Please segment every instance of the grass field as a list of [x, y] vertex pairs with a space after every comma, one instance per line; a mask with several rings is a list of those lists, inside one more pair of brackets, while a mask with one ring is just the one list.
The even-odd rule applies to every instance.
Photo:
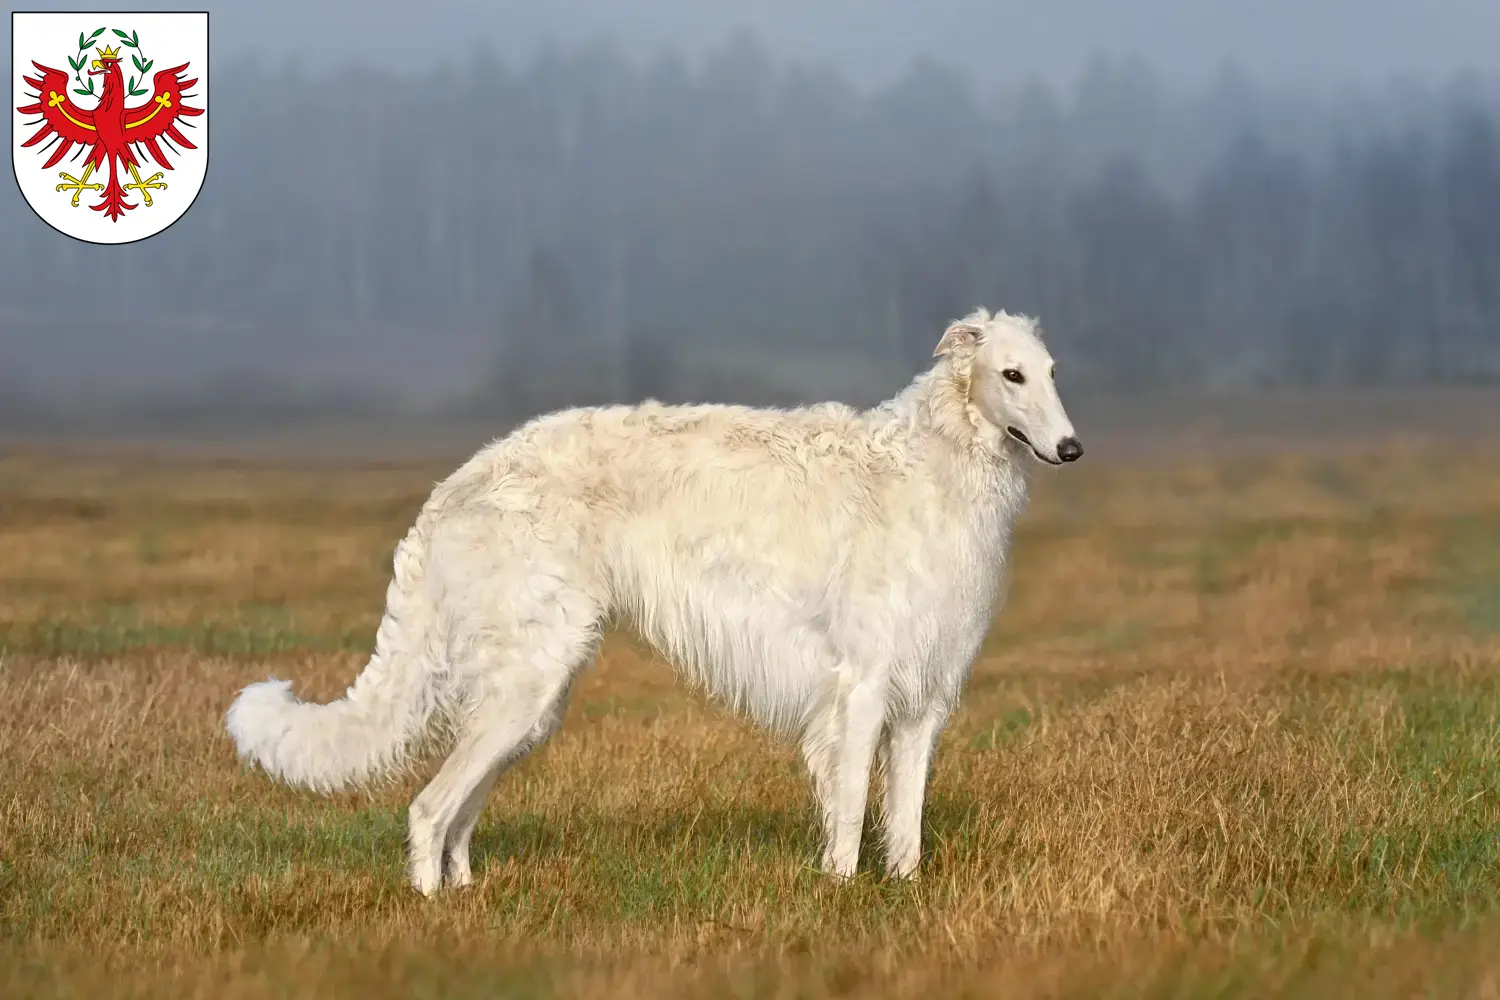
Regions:
[[867, 848], [864, 875], [841, 887], [816, 874], [815, 819], [796, 753], [701, 701], [627, 637], [612, 635], [556, 740], [501, 781], [475, 839], [476, 887], [425, 902], [404, 884], [404, 809], [421, 775], [368, 794], [323, 798], [281, 787], [238, 766], [220, 720], [237, 688], [274, 672], [321, 699], [339, 694], [365, 661], [381, 611], [390, 554], [441, 467], [304, 469], [286, 465], [11, 455], [0, 470], [0, 996], [783, 997], [1500, 997], [1500, 451], [1443, 465], [1431, 451], [1384, 448], [1343, 458], [1243, 457], [1206, 464], [1089, 462], [1043, 479], [1016, 545], [1013, 588], [938, 757], [927, 815], [923, 880], [891, 885]]

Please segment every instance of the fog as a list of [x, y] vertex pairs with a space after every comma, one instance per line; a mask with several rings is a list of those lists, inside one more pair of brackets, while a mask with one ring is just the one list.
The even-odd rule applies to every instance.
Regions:
[[513, 418], [562, 404], [640, 398], [789, 402], [826, 397], [873, 401], [925, 362], [944, 322], [980, 304], [1040, 314], [1073, 385], [1116, 391], [1500, 380], [1500, 87], [1496, 83], [1500, 7], [1492, 4], [1135, 2], [987, 3], [648, 3], [468, 4], [440, 0], [420, 6], [272, 3], [212, 8], [214, 115], [209, 179], [192, 211], [168, 231], [131, 247], [89, 247], [48, 229], [11, 187], [0, 206], [0, 424], [44, 427], [82, 421], [298, 421], [321, 413], [458, 412]]
[[[765, 0], [707, 3], [690, 0], [429, 0], [423, 3], [267, 0], [210, 6], [217, 53], [228, 56], [254, 52], [276, 59], [294, 53], [310, 66], [374, 61], [393, 69], [420, 69], [444, 59], [463, 60], [479, 45], [509, 61], [527, 61], [548, 42], [564, 47], [610, 39], [631, 57], [650, 58], [665, 48], [700, 57], [737, 30], [750, 30], [775, 54], [814, 68], [835, 71], [858, 86], [894, 81], [919, 57], [962, 69], [981, 89], [1013, 85], [1033, 77], [1055, 86], [1072, 86], [1097, 54], [1131, 56], [1150, 64], [1173, 84], [1204, 85], [1225, 68], [1235, 66], [1257, 81], [1306, 88], [1379, 87], [1398, 77], [1440, 79], [1462, 69], [1492, 71], [1500, 67], [1494, 40], [1500, 37], [1500, 7], [1488, 0], [1120, 0], [842, 0]], [[171, 10], [179, 7], [126, 2], [90, 4], [93, 10]], [[78, 5], [32, 2], [26, 10], [69, 10]]]

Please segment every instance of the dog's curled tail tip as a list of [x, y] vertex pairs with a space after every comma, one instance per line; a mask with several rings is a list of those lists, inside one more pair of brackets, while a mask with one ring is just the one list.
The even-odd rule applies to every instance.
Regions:
[[292, 692], [292, 681], [273, 678], [251, 684], [240, 691], [226, 713], [224, 721], [228, 733], [235, 745], [238, 756], [243, 760], [255, 760], [268, 734], [274, 734], [285, 725], [286, 707], [297, 704], [297, 699]]
[[290, 681], [271, 679], [249, 685], [240, 692], [227, 711], [223, 722], [241, 760], [251, 763], [280, 781], [326, 794], [361, 786], [404, 763], [407, 748], [423, 731], [432, 699], [426, 695], [426, 678], [418, 669], [384, 675], [385, 685], [359, 690], [359, 682], [343, 697], [326, 704], [304, 702], [293, 694]]
[[246, 686], [239, 692], [225, 714], [224, 725], [234, 745], [239, 759], [252, 765], [258, 765], [275, 776], [283, 770], [275, 762], [276, 750], [286, 733], [299, 701], [292, 691], [292, 681], [272, 678]]

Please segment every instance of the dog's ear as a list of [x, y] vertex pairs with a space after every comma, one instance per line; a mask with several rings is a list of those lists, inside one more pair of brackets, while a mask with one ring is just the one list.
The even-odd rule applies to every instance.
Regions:
[[948, 326], [934, 351], [933, 357], [948, 355], [964, 356], [973, 352], [988, 316], [981, 310]]

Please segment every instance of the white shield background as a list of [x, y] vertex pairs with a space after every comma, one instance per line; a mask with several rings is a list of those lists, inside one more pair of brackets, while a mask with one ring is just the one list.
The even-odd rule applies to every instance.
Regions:
[[[208, 14], [204, 12], [174, 13], [17, 13], [12, 14], [12, 159], [17, 182], [30, 207], [53, 228], [78, 239], [99, 244], [123, 244], [143, 239], [166, 229], [189, 209], [201, 190], [207, 171], [210, 131]], [[180, 77], [198, 81], [185, 91], [186, 103], [205, 111], [178, 128], [198, 148], [189, 150], [175, 143], [177, 154], [161, 145], [173, 169], [162, 171], [168, 189], [152, 191], [153, 205], [146, 206], [138, 191], [127, 191], [127, 200], [137, 206], [115, 221], [89, 207], [102, 197], [98, 191], [84, 191], [77, 208], [71, 205], [72, 192], [55, 190], [62, 171], [80, 177], [87, 149], [76, 145], [52, 169], [41, 169], [55, 147], [47, 139], [27, 149], [20, 146], [40, 128], [35, 114], [22, 114], [16, 109], [33, 103], [35, 90], [24, 82], [23, 76], [38, 76], [32, 61], [70, 73], [69, 99], [78, 107], [93, 111], [98, 98], [77, 94], [69, 57], [77, 58], [79, 34], [89, 35], [102, 26], [106, 29], [86, 52], [87, 61], [96, 58], [95, 48], [120, 47], [124, 76], [138, 75], [129, 57], [133, 53], [154, 61], [143, 85], [150, 93], [125, 100], [128, 109], [147, 104], [153, 100], [152, 78], [156, 72], [188, 63]], [[142, 147], [135, 147], [143, 179], [162, 169]], [[139, 35], [140, 51], [122, 45], [112, 28]], [[134, 180], [121, 166], [121, 184]], [[107, 169], [88, 179], [107, 181]]]

